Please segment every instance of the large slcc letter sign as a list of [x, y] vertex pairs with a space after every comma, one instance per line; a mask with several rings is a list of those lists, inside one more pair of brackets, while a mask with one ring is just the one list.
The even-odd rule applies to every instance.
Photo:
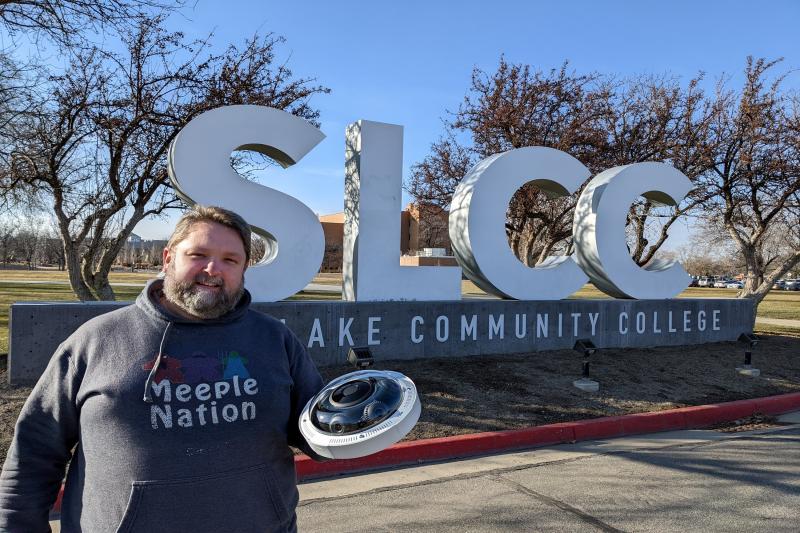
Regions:
[[[550, 257], [535, 268], [528, 268], [512, 254], [505, 237], [505, 211], [515, 191], [530, 181], [552, 197], [572, 195], [590, 175], [588, 169], [572, 156], [551, 148], [527, 147], [489, 156], [469, 171], [455, 191], [450, 211], [449, 232], [455, 256], [465, 275], [487, 292], [502, 298], [525, 300], [557, 300], [570, 296], [590, 279], [599, 289], [616, 298], [673, 298], [689, 285], [689, 277], [679, 264], [655, 262], [642, 269], [632, 261], [625, 244], [625, 215], [639, 194], [659, 203], [678, 204], [692, 186], [689, 179], [668, 164], [642, 163], [609, 169], [590, 180], [579, 200], [574, 218], [575, 256]], [[296, 293], [312, 280], [321, 263], [324, 246], [321, 225], [308, 207], [293, 197], [243, 179], [234, 172], [228, 161], [233, 150], [250, 149], [270, 156], [285, 167], [297, 162], [325, 136], [318, 129], [286, 112], [258, 106], [229, 106], [206, 112], [190, 122], [176, 138], [169, 155], [169, 174], [178, 192], [190, 203], [215, 204], [241, 213], [268, 242], [269, 250], [261, 264], [247, 271], [247, 286], [256, 301], [277, 301]], [[399, 263], [399, 218], [402, 178], [402, 126], [360, 120], [347, 128], [343, 270], [343, 296], [346, 301], [460, 300], [460, 273], [456, 267], [402, 267]]]
[[456, 189], [451, 206], [449, 222], [449, 232], [455, 256], [467, 276], [485, 291], [503, 298], [552, 300], [565, 298], [583, 286], [589, 280], [571, 256], [552, 256], [533, 269], [526, 266], [514, 256], [507, 242], [505, 231], [506, 210], [514, 192], [530, 181], [553, 198], [573, 194], [590, 175], [589, 170], [575, 158], [555, 149], [540, 147], [528, 147], [490, 156], [479, 163], [467, 174]]
[[402, 143], [403, 127], [362, 120], [348, 126], [346, 133], [345, 216], [343, 255], [343, 298], [348, 301], [435, 300], [457, 300], [461, 298], [461, 273], [458, 267], [400, 267], [400, 222], [402, 175]]
[[640, 194], [655, 204], [677, 205], [691, 189], [691, 183], [689, 179], [673, 167], [665, 164], [647, 162], [613, 168], [600, 173], [587, 185], [579, 198], [574, 215], [573, 234], [578, 263], [589, 276], [593, 284], [608, 295], [622, 298], [653, 299], [674, 297], [684, 290], [690, 282], [690, 277], [679, 263], [656, 260], [642, 268], [632, 260], [626, 246], [625, 229], [626, 215], [628, 208]]

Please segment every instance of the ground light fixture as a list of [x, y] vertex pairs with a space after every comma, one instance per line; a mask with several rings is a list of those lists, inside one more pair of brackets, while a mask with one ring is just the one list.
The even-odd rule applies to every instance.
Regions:
[[752, 366], [752, 351], [758, 343], [760, 339], [755, 335], [751, 333], [745, 332], [738, 337], [738, 341], [746, 345], [745, 353], [744, 364], [736, 369], [739, 374], [752, 377], [756, 377], [760, 376], [760, 370]]
[[415, 385], [411, 379], [398, 372], [378, 370], [361, 370], [335, 378], [307, 403], [299, 418], [300, 431], [312, 449], [321, 456], [336, 459], [347, 459], [370, 455], [386, 448], [399, 441], [414, 427], [420, 416], [421, 406]]
[[588, 339], [578, 339], [574, 345], [573, 350], [583, 355], [582, 375], [581, 379], [573, 381], [573, 385], [581, 390], [588, 392], [597, 392], [599, 389], [599, 383], [591, 379], [590, 378], [589, 370], [590, 368], [589, 357], [597, 352], [596, 346]]
[[373, 365], [374, 360], [369, 347], [351, 347], [348, 352], [347, 361], [353, 366], [359, 369], [365, 369]]

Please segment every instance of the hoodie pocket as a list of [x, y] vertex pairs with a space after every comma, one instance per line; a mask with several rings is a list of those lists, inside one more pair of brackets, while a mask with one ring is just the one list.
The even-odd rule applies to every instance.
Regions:
[[160, 481], [132, 481], [130, 497], [117, 533], [131, 533], [161, 531], [198, 533], [215, 531], [243, 532], [285, 531], [292, 517], [284, 502], [293, 496], [279, 494], [270, 469], [264, 465], [206, 476]]

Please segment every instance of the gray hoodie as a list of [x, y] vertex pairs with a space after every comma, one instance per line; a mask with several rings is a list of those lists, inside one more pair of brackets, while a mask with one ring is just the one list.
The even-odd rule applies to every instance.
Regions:
[[162, 281], [152, 281], [132, 305], [98, 317], [84, 324], [60, 346], [23, 407], [0, 479], [0, 531], [49, 532], [48, 512], [56, 497], [66, 464], [70, 460], [61, 512], [62, 532], [159, 531], [182, 532], [293, 531], [298, 497], [291, 444], [307, 449], [298, 430], [297, 418], [308, 399], [322, 387], [322, 380], [306, 350], [281, 322], [248, 308], [251, 299], [247, 292], [234, 310], [216, 320], [192, 321], [170, 314], [156, 302]]

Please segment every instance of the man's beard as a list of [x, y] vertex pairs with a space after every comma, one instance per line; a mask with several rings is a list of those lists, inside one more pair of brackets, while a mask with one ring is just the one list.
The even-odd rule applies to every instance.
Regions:
[[[198, 274], [193, 281], [180, 281], [175, 279], [174, 265], [169, 265], [166, 270], [163, 287], [164, 295], [169, 301], [190, 314], [202, 319], [215, 319], [225, 314], [234, 308], [244, 293], [244, 279], [232, 292], [225, 286], [222, 278], [211, 276], [205, 273]], [[219, 286], [220, 291], [209, 291], [198, 287], [196, 283]]]

